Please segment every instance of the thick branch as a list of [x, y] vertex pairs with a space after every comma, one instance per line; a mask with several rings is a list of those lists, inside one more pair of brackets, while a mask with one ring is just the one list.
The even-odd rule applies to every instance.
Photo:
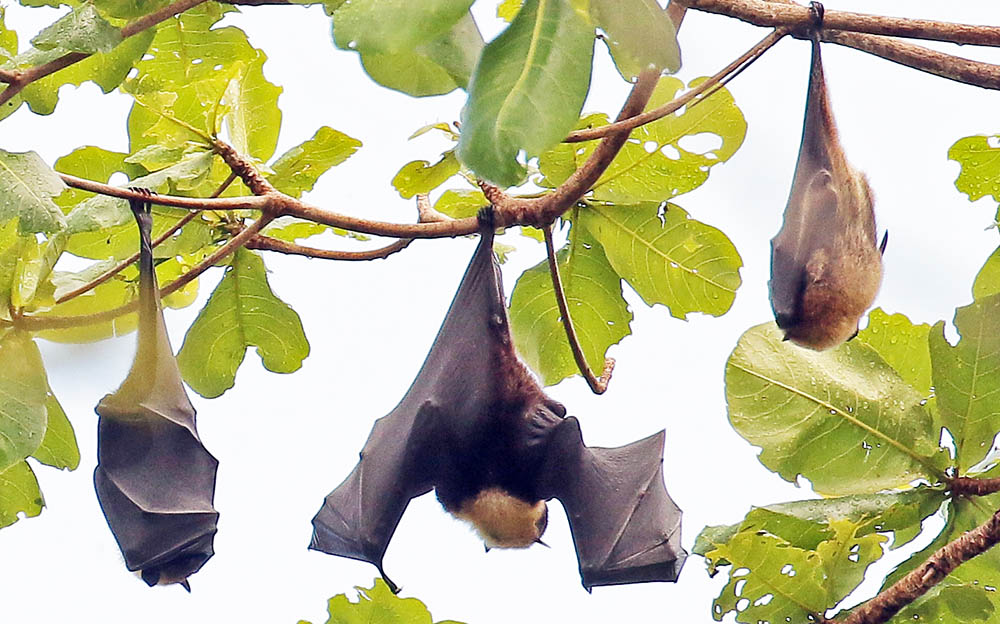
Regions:
[[954, 496], [984, 496], [998, 492], [1000, 492], [1000, 478], [986, 478], [982, 479], [967, 477], [958, 477], [949, 482], [949, 489]]
[[985, 523], [961, 536], [935, 552], [924, 563], [869, 601], [853, 610], [842, 624], [881, 624], [888, 621], [906, 605], [911, 603], [941, 581], [956, 568], [963, 563], [988, 550], [1000, 541], [1000, 511], [996, 511]]
[[[878, 35], [943, 41], [953, 43], [1000, 47], [1000, 27], [960, 24], [930, 20], [882, 16], [827, 9], [824, 14], [823, 29], [857, 32]], [[768, 2], [764, 0], [676, 0], [690, 8], [733, 17], [755, 25], [775, 27], [786, 26], [795, 29], [807, 29], [814, 23], [809, 7], [793, 4]]]
[[596, 377], [588, 365], [580, 344], [569, 312], [568, 305], [563, 288], [552, 240], [551, 226], [543, 228], [545, 244], [554, 293], [560, 312], [561, 318], [573, 356], [579, 370], [587, 382], [593, 393], [602, 395], [606, 390], [611, 378], [615, 362], [614, 358], [606, 358], [604, 368], [600, 378]]
[[[89, 54], [73, 52], [49, 62], [23, 70], [5, 72], [2, 82], [7, 82], [9, 86], [0, 93], [0, 106], [22, 91], [24, 87], [33, 82], [89, 57]], [[149, 28], [175, 15], [188, 10], [204, 2], [206, 0], [179, 0], [173, 3], [140, 18], [122, 28], [120, 32], [123, 39], [132, 36]]]

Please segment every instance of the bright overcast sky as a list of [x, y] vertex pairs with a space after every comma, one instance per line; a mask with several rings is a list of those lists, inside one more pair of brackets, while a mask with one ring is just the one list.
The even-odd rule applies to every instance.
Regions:
[[[96, 460], [96, 402], [121, 382], [133, 357], [133, 336], [86, 346], [41, 343], [51, 383], [76, 429], [84, 460], [73, 474], [34, 465], [47, 501], [43, 514], [0, 531], [0, 610], [7, 622], [99, 621], [103, 624], [148, 624], [213, 621], [294, 624], [299, 618], [324, 623], [327, 597], [372, 583], [373, 566], [306, 550], [313, 516], [324, 498], [352, 469], [374, 419], [388, 412], [403, 395], [423, 360], [475, 245], [474, 239], [420, 241], [386, 261], [344, 264], [267, 255], [272, 288], [301, 315], [312, 350], [301, 371], [289, 376], [266, 372], [251, 350], [238, 375], [236, 387], [217, 400], [194, 398], [204, 444], [220, 461], [215, 505], [221, 514], [215, 556], [191, 581], [191, 595], [176, 586], [150, 589], [127, 572], [93, 494], [92, 475]], [[625, 289], [635, 315], [631, 336], [611, 350], [618, 363], [609, 392], [596, 398], [578, 377], [550, 390], [582, 423], [585, 439], [592, 445], [617, 446], [666, 428], [665, 476], [669, 492], [684, 511], [684, 544], [689, 550], [702, 526], [740, 521], [750, 506], [810, 497], [812, 490], [784, 482], [757, 462], [757, 451], [729, 428], [724, 400], [723, 365], [743, 330], [771, 318], [767, 297], [770, 239], [779, 228], [798, 148], [809, 58], [809, 44], [787, 38], [730, 85], [750, 125], [745, 144], [729, 163], [714, 168], [705, 187], [676, 200], [696, 218], [719, 227], [733, 240], [743, 259], [742, 284], [731, 312], [718, 319], [694, 314], [684, 323]], [[935, 77], [831, 44], [823, 49], [831, 97], [849, 160], [868, 175], [875, 194], [879, 231], [892, 230], [878, 306], [920, 322], [950, 321], [955, 307], [971, 302], [971, 278], [998, 243], [990, 200], [971, 204], [953, 188], [959, 165], [946, 159], [947, 149], [961, 136], [999, 132], [1000, 95]], [[385, 567], [404, 593], [426, 601], [435, 618], [482, 624], [528, 621], [711, 621], [711, 600], [722, 589], [724, 575], [709, 580], [701, 557], [691, 556], [679, 582], [582, 590], [566, 520], [555, 501], [544, 548], [487, 554], [469, 529], [450, 518], [430, 495], [412, 502], [387, 552]], [[423, 124], [458, 119], [464, 94], [418, 100], [379, 87], [365, 77], [355, 55], [332, 48], [328, 21], [317, 8], [264, 7], [227, 19], [267, 53], [266, 75], [285, 90], [279, 102], [284, 114], [279, 154], [327, 124], [364, 142], [358, 154], [323, 177], [309, 201], [343, 212], [405, 222], [415, 218], [414, 206], [397, 195], [388, 183], [400, 166], [416, 157], [434, 161], [445, 144], [428, 135], [409, 142], [404, 138]], [[24, 108], [0, 124], [0, 149], [37, 152], [49, 163], [81, 144], [126, 150], [124, 119], [131, 100], [119, 95], [104, 96], [90, 83], [81, 89], [65, 88], [54, 116], [37, 117]], [[685, 80], [715, 72], [765, 35], [766, 31], [722, 17], [690, 12], [681, 31]], [[990, 24], [1000, 23], [1000, 9], [992, 2], [857, 1], [827, 3], [832, 8]], [[616, 112], [627, 89], [601, 52], [588, 111]], [[541, 245], [512, 234], [501, 240], [519, 248], [503, 269], [508, 295], [519, 272], [544, 258]], [[222, 273], [216, 270], [203, 277], [199, 303], [166, 316], [175, 348]], [[22, 45], [58, 13], [8, 6], [7, 24], [20, 32]], [[498, 31], [489, 1], [475, 8], [487, 37]], [[938, 45], [964, 55], [1000, 63], [998, 51]]]

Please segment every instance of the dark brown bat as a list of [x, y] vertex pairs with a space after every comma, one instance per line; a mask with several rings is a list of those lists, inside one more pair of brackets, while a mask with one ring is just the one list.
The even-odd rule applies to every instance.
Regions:
[[[772, 240], [770, 299], [778, 326], [785, 331], [785, 339], [815, 350], [823, 350], [839, 345], [857, 333], [859, 319], [872, 304], [882, 280], [882, 255], [887, 238], [878, 246], [871, 192], [865, 175], [850, 166], [841, 147], [826, 90], [818, 35], [812, 38], [812, 60], [802, 139], [790, 195], [785, 209], [783, 227]], [[821, 21], [822, 6], [814, 9]]]
[[198, 571], [212, 555], [218, 515], [213, 506], [217, 461], [203, 446], [196, 430], [194, 409], [184, 389], [165, 328], [153, 264], [150, 207], [147, 202], [130, 201], [138, 225], [141, 239], [138, 341], [136, 355], [129, 374], [117, 391], [104, 397], [98, 404], [98, 465], [93, 476], [99, 502], [124, 557], [128, 570], [137, 572], [148, 585], [179, 583], [190, 592], [187, 577]]
[[578, 422], [561, 404], [547, 397], [517, 356], [512, 345], [498, 264], [493, 255], [492, 211], [481, 212], [481, 240], [421, 370], [397, 408], [376, 421], [355, 470], [326, 499], [313, 521], [314, 531], [310, 548], [373, 563], [394, 591], [396, 587], [384, 574], [382, 556], [410, 500], [435, 488], [439, 500], [448, 512], [474, 525], [487, 547], [525, 548], [539, 541], [547, 521], [546, 499], [558, 498], [567, 511], [584, 587], [676, 579], [687, 554], [680, 545], [681, 512], [666, 492], [662, 472], [664, 431], [620, 448], [585, 447]]

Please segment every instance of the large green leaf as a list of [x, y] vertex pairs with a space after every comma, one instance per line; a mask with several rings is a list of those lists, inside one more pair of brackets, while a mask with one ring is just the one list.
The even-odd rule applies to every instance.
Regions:
[[23, 309], [31, 303], [43, 282], [47, 279], [66, 246], [68, 237], [63, 231], [43, 241], [39, 241], [35, 236], [29, 235], [25, 236], [15, 268], [10, 296], [10, 305], [17, 309]]
[[273, 155], [277, 144], [282, 115], [277, 103], [278, 97], [284, 89], [271, 83], [264, 77], [263, 66], [267, 57], [263, 52], [257, 51], [256, 57], [248, 64], [242, 67], [242, 71], [229, 83], [222, 102], [231, 109], [225, 117], [230, 142], [239, 153], [266, 162]]
[[723, 562], [731, 564], [729, 581], [713, 605], [713, 617], [719, 622], [727, 612], [736, 612], [736, 621], [751, 624], [762, 622], [785, 622], [791, 624], [804, 624], [811, 621], [811, 615], [824, 612], [828, 604], [827, 592], [824, 586], [824, 574], [823, 559], [815, 552], [795, 547], [779, 537], [758, 531], [739, 532], [727, 542], [705, 556], [712, 562], [710, 569], [714, 572], [716, 563]]
[[[556, 253], [564, 291], [577, 336], [589, 367], [599, 376], [603, 369], [607, 350], [630, 333], [630, 324], [633, 316], [622, 296], [621, 279], [608, 262], [601, 245], [582, 227], [573, 226], [568, 244]], [[555, 297], [547, 259], [523, 273], [516, 283], [511, 296], [510, 309], [511, 329], [517, 351], [525, 361], [539, 376], [545, 385], [553, 385], [579, 372], [568, 343]]]
[[[721, 89], [696, 106], [688, 106], [657, 121], [636, 128], [615, 159], [594, 186], [593, 197], [617, 203], [634, 203], [638, 201], [660, 202], [695, 189], [707, 180], [711, 167], [728, 160], [741, 146], [746, 134], [747, 123], [729, 91]], [[539, 158], [539, 167], [545, 177], [544, 184], [557, 187], [588, 159], [597, 145], [597, 141], [589, 141], [582, 144], [560, 144]], [[684, 83], [674, 78], [661, 78], [647, 106], [647, 111], [675, 98]], [[578, 122], [577, 127], [597, 127], [609, 123], [606, 115], [589, 115]], [[705, 141], [691, 142], [697, 135], [718, 137], [717, 148]], [[688, 85], [692, 88], [706, 79], [698, 78]]]
[[369, 52], [396, 53], [408, 51], [449, 31], [455, 23], [468, 14], [473, 0], [424, 0], [417, 2], [406, 0], [353, 0], [340, 6], [333, 15], [334, 27], [334, 41], [339, 48]]
[[300, 197], [303, 192], [311, 190], [320, 176], [331, 168], [343, 162], [357, 151], [362, 145], [361, 141], [328, 127], [322, 125], [312, 138], [290, 149], [276, 160], [271, 167], [273, 174], [267, 179], [279, 190], [294, 197]]
[[735, 247], [720, 230], [690, 218], [686, 211], [671, 203], [661, 213], [659, 203], [647, 202], [633, 206], [591, 205], [580, 211], [579, 221], [599, 241], [615, 271], [632, 286], [648, 305], [659, 303], [667, 306], [674, 317], [685, 318], [689, 312], [701, 312], [717, 316], [725, 313], [731, 306], [741, 281], [739, 274], [742, 261]]
[[962, 168], [955, 182], [956, 188], [969, 196], [971, 202], [988, 195], [992, 196], [994, 200], [1000, 201], [1000, 147], [991, 146], [990, 141], [996, 141], [997, 135], [991, 137], [987, 136], [971, 136], [960, 139], [948, 150], [948, 158], [958, 162]]
[[593, 27], [567, 0], [528, 0], [505, 31], [485, 47], [470, 84], [468, 101], [462, 113], [462, 132], [457, 149], [459, 160], [482, 177], [502, 186], [510, 186], [520, 182], [526, 173], [515, 157], [523, 149], [529, 158], [545, 151], [561, 140], [576, 122], [589, 87], [594, 32]]
[[869, 346], [907, 382], [927, 398], [932, 394], [931, 359], [928, 344], [928, 337], [931, 327], [927, 324], [912, 324], [904, 314], [888, 314], [879, 308], [870, 311], [868, 326], [857, 335], [855, 341]]
[[833, 350], [817, 353], [783, 341], [782, 332], [771, 322], [752, 328], [743, 334], [727, 363], [725, 381], [730, 422], [741, 436], [762, 449], [759, 460], [786, 480], [795, 481], [800, 474], [809, 479], [816, 491], [828, 495], [867, 493], [904, 485], [923, 477], [935, 482], [943, 480], [947, 459], [937, 445], [938, 436], [923, 395], [903, 380], [872, 348], [862, 344], [847, 343]]
[[981, 299], [956, 311], [955, 324], [962, 338], [953, 348], [944, 337], [944, 322], [936, 324], [930, 338], [930, 350], [937, 401], [943, 423], [951, 433], [956, 447], [956, 458], [959, 470], [962, 474], [985, 457], [991, 448], [994, 438], [1000, 429], [1000, 324], [1000, 294]]
[[[432, 617], [424, 604], [416, 598], [400, 598], [391, 591], [382, 579], [376, 579], [371, 588], [354, 587], [358, 592], [358, 602], [351, 601], [346, 594], [340, 594], [331, 598], [328, 602], [329, 617], [325, 624], [432, 624]], [[461, 624], [453, 620], [439, 621], [437, 624]], [[301, 619], [299, 624], [311, 624]]]
[[632, 81], [646, 68], [676, 72], [680, 67], [680, 51], [676, 36], [676, 29], [673, 22], [655, 0], [590, 0], [590, 14], [596, 25], [606, 33], [605, 41], [620, 72], [625, 79]]
[[981, 299], [1000, 292], [1000, 247], [998, 247], [989, 257], [977, 275], [973, 284], [973, 296], [977, 299]]
[[35, 475], [26, 461], [20, 461], [0, 472], [0, 528], [11, 525], [19, 519], [19, 514], [23, 513], [26, 518], [40, 515], [44, 502]]
[[921, 623], [948, 624], [954, 623], [969, 624], [976, 622], [991, 622], [996, 608], [992, 595], [996, 591], [984, 587], [976, 582], [943, 581], [934, 586], [926, 593], [904, 607], [891, 621], [900, 624], [917, 622]]
[[207, 397], [219, 396], [234, 385], [236, 372], [244, 358], [247, 347], [255, 346], [266, 368], [274, 372], [287, 373], [297, 370], [310, 351], [298, 314], [271, 292], [262, 259], [256, 253], [241, 248], [236, 253], [224, 277], [188, 331], [178, 356], [178, 363], [185, 381], [198, 393]]
[[101, 52], [108, 52], [122, 41], [120, 31], [105, 20], [91, 4], [82, 4], [43, 30], [31, 40], [32, 45], [40, 50], [50, 50], [58, 47], [67, 52], [90, 54]]
[[74, 470], [78, 467], [80, 460], [80, 454], [74, 430], [62, 407], [49, 387], [46, 403], [47, 419], [46, 430], [40, 446], [35, 450], [32, 456], [40, 462], [56, 468]]
[[703, 556], [720, 544], [724, 544], [739, 531], [762, 530], [780, 537], [798, 548], [814, 550], [820, 542], [833, 538], [828, 522], [846, 520], [859, 525], [855, 535], [862, 536], [874, 532], [894, 532], [893, 548], [897, 548], [920, 532], [922, 520], [937, 511], [946, 499], [945, 492], [940, 489], [923, 487], [909, 490], [780, 503], [752, 509], [741, 523], [705, 527], [696, 539], [694, 552]]
[[66, 222], [60, 209], [53, 201], [66, 187], [60, 178], [35, 152], [16, 153], [0, 150], [0, 224], [4, 224], [15, 217], [19, 218], [19, 226], [22, 233], [53, 232], [66, 228]]
[[28, 334], [17, 330], [7, 330], [0, 338], [0, 361], [3, 365], [0, 369], [0, 472], [5, 471], [36, 451], [42, 442], [46, 430], [48, 385], [42, 360], [37, 347]]

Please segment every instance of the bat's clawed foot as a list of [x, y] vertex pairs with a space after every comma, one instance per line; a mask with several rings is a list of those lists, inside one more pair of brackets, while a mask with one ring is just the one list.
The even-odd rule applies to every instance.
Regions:
[[810, 10], [814, 28], [818, 30], [823, 26], [825, 11], [825, 6], [820, 2], [814, 1], [810, 3]]
[[495, 230], [495, 207], [491, 204], [481, 208], [476, 215], [480, 230]]

